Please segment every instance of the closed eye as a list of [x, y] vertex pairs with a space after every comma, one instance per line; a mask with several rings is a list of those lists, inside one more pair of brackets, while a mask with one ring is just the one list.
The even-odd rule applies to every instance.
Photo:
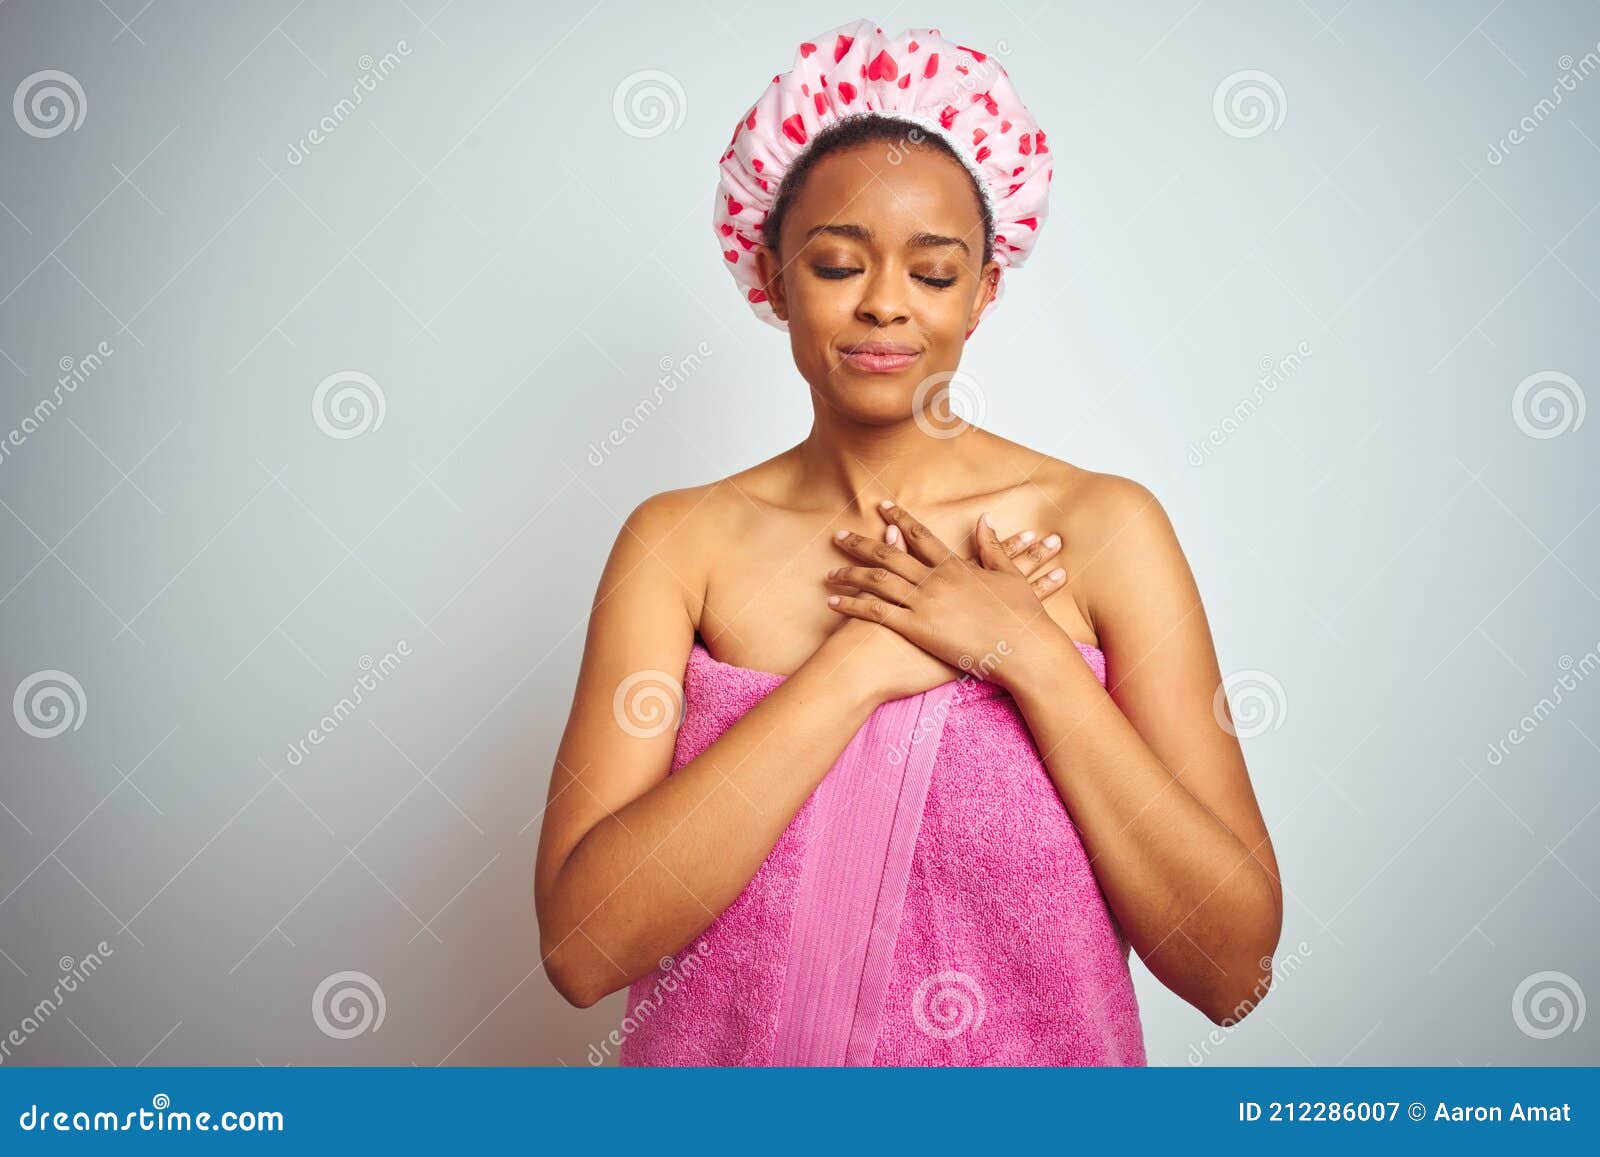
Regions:
[[[859, 268], [831, 266], [814, 266], [813, 271], [821, 278], [834, 280], [846, 278], [865, 271]], [[916, 275], [915, 279], [934, 288], [943, 289], [951, 286], [957, 281], [956, 277], [940, 277]]]

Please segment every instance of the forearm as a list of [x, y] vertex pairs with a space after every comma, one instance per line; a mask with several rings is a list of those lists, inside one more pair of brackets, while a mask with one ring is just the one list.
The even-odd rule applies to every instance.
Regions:
[[1098, 880], [1130, 944], [1161, 981], [1218, 1022], [1242, 1016], [1270, 985], [1270, 955], [1277, 943], [1282, 917], [1262, 863], [1178, 779], [1183, 769], [1169, 769], [1158, 759], [1063, 635], [1065, 646], [1012, 673], [1008, 686], [1030, 728], [1050, 774], [1077, 827]]
[[867, 689], [850, 680], [835, 677], [824, 657], [815, 657], [766, 696], [696, 758], [586, 833], [561, 867], [551, 893], [554, 898], [542, 926], [546, 968], [570, 1000], [587, 1005], [635, 980], [695, 937], [739, 896], [782, 834], [876, 705]]

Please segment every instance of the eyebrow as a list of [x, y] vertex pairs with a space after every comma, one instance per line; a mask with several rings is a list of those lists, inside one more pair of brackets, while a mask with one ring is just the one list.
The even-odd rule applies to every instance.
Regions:
[[[807, 241], [819, 234], [835, 235], [866, 242], [874, 240], [870, 229], [857, 224], [825, 224], [811, 228], [806, 235]], [[908, 248], [958, 247], [970, 256], [970, 250], [966, 243], [959, 238], [919, 231], [908, 240]]]

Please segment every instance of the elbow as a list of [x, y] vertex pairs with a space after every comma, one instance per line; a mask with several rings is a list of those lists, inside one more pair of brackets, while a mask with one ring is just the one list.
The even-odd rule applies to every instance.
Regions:
[[593, 1006], [608, 993], [579, 963], [570, 959], [570, 954], [561, 952], [559, 944], [554, 948], [548, 947], [546, 942], [541, 938], [541, 957], [547, 978], [561, 997], [575, 1008], [585, 1009]]
[[569, 1004], [578, 1009], [586, 1009], [591, 1007], [595, 1004], [605, 995], [591, 986], [584, 986], [556, 981], [552, 978], [559, 993]]
[[551, 985], [566, 1002], [578, 1009], [589, 1008], [630, 982], [583, 928], [552, 888], [542, 889], [536, 885], [534, 903], [539, 935], [540, 962]]
[[596, 981], [592, 970], [577, 952], [583, 945], [582, 931], [575, 927], [562, 931], [559, 921], [551, 918], [554, 901], [536, 896], [535, 907], [539, 930], [540, 964], [553, 988], [569, 1004], [579, 1009], [591, 1007], [607, 994]]
[[1226, 983], [1219, 985], [1200, 1008], [1214, 1024], [1220, 1027], [1232, 1027], [1242, 1020], [1263, 1001], [1273, 985], [1273, 961], [1270, 954], [1265, 954], [1247, 968], [1243, 967], [1229, 973]]
[[1281, 902], [1279, 894], [1263, 874], [1261, 878], [1267, 896], [1257, 900], [1259, 914], [1254, 931], [1246, 941], [1251, 950], [1249, 955], [1234, 962], [1200, 1006], [1212, 1022], [1220, 1027], [1230, 1027], [1242, 1020], [1262, 1002], [1274, 985], [1274, 953], [1277, 949], [1281, 933]]

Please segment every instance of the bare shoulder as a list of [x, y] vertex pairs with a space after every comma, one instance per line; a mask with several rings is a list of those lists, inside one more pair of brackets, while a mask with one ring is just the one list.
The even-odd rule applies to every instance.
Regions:
[[1135, 605], [1154, 590], [1190, 587], [1193, 580], [1170, 518], [1156, 494], [1144, 484], [1119, 474], [1097, 472], [1052, 459], [1036, 473], [1040, 484], [1061, 513], [1065, 557], [1070, 580], [1080, 592], [1084, 609], [1097, 636], [1104, 637], [1111, 624], [1107, 620], [1115, 608]]
[[623, 523], [612, 558], [626, 558], [637, 564], [649, 559], [652, 565], [671, 573], [682, 591], [685, 609], [694, 624], [700, 621], [712, 565], [717, 557], [717, 548], [753, 514], [747, 483], [751, 470], [712, 482], [660, 492], [641, 501]]

